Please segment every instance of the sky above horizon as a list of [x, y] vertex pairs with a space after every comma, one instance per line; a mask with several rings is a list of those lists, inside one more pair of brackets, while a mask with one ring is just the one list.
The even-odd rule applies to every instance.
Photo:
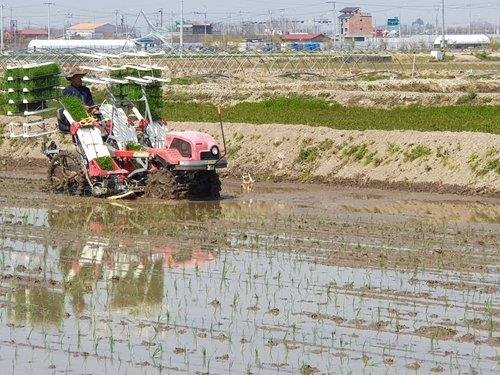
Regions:
[[[4, 1], [4, 24], [7, 29], [11, 18], [18, 21], [19, 29], [28, 26], [44, 28], [47, 24], [47, 2], [51, 2], [51, 23], [53, 27], [61, 27], [65, 24], [73, 24], [79, 22], [104, 22], [115, 23], [116, 11], [123, 15], [129, 25], [133, 25], [139, 12], [142, 8], [154, 25], [159, 18], [159, 9], [163, 7], [164, 23], [180, 19], [180, 1], [162, 1], [156, 0], [139, 2], [130, 0], [87, 0], [83, 3], [77, 3], [73, 0], [42, 0], [38, 1], [22, 0]], [[310, 21], [317, 19], [331, 19], [333, 12], [331, 1], [279, 0], [232, 0], [230, 8], [225, 0], [206, 0], [198, 1], [184, 0], [184, 20], [203, 21], [205, 11], [209, 22], [236, 22], [249, 20], [264, 21], [273, 18], [278, 19], [282, 17], [292, 19]], [[442, 0], [399, 1], [395, 0], [360, 0], [360, 2], [352, 1], [335, 1], [337, 12], [345, 6], [359, 6], [364, 11], [372, 15], [377, 25], [385, 24], [387, 18], [400, 16], [403, 24], [409, 24], [418, 18], [434, 25], [437, 14], [442, 19], [438, 9]], [[473, 22], [483, 21], [498, 25], [500, 21], [500, 0], [445, 0], [446, 18], [446, 25], [468, 25], [471, 18]], [[137, 26], [143, 26], [141, 19]]]

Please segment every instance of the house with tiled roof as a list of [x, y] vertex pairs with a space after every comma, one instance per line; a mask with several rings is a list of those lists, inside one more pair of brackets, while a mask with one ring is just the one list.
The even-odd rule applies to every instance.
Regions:
[[30, 39], [28, 40], [37, 39], [47, 39], [48, 35], [48, 33], [46, 29], [40, 28], [26, 28], [19, 31], [18, 30], [18, 35], [19, 35], [24, 39]]
[[97, 23], [83, 22], [85, 23], [80, 23], [70, 26], [66, 31], [66, 37], [70, 39], [108, 39], [113, 37], [115, 32], [115, 26], [111, 24], [107, 23]]
[[374, 30], [372, 16], [369, 14], [362, 12], [360, 7], [346, 7], [341, 10], [339, 18], [340, 30], [340, 35], [344, 40], [361, 41], [365, 41], [366, 38], [372, 37]]

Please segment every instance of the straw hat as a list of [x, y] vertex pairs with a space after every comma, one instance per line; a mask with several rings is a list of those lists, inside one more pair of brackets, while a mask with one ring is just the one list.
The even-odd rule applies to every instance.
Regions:
[[72, 78], [77, 75], [79, 75], [83, 76], [87, 74], [88, 73], [84, 70], [79, 68], [74, 68], [76, 69], [73, 69], [66, 74], [66, 79], [70, 80]]

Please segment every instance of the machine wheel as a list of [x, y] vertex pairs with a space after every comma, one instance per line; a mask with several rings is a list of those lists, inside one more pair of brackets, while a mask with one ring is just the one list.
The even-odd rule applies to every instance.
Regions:
[[86, 184], [85, 174], [84, 174], [80, 160], [77, 154], [65, 151], [61, 151], [52, 158], [48, 173], [48, 186], [51, 191], [57, 193], [62, 193], [70, 195], [83, 195]]
[[177, 200], [186, 198], [188, 191], [188, 185], [184, 183], [180, 180], [179, 176], [175, 175], [171, 172], [166, 170], [158, 170], [148, 174], [148, 177], [145, 189], [145, 196], [147, 197], [159, 199], [173, 199]]
[[191, 182], [189, 194], [193, 197], [198, 198], [203, 198], [216, 199], [220, 198], [221, 184], [220, 179], [218, 175], [215, 171], [197, 171], [194, 176]]

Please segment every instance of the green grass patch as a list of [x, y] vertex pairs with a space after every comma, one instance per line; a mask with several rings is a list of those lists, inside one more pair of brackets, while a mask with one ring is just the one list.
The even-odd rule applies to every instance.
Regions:
[[500, 61], [500, 57], [496, 56], [492, 56], [486, 52], [483, 51], [483, 52], [476, 53], [475, 56], [479, 59], [483, 61]]
[[186, 85], [199, 84], [204, 82], [205, 80], [200, 77], [187, 76], [183, 77], [179, 77], [171, 79], [170, 84], [175, 85]]
[[356, 145], [348, 147], [343, 150], [343, 155], [347, 157], [352, 158], [357, 161], [361, 161], [367, 154], [368, 153], [368, 149], [367, 145], [363, 143], [363, 144]]
[[478, 176], [482, 177], [486, 175], [491, 172], [495, 173], [500, 176], [500, 158], [498, 158], [498, 153], [497, 149], [493, 147], [489, 147], [486, 151], [484, 157], [481, 157], [476, 153], [471, 154], [468, 159], [468, 164], [472, 171]]
[[334, 146], [334, 142], [330, 139], [325, 139], [327, 140], [322, 141], [319, 146], [319, 149], [324, 152], [329, 150]]
[[298, 159], [299, 162], [308, 163], [314, 162], [320, 155], [320, 151], [318, 147], [314, 146], [308, 146], [310, 147], [305, 147], [301, 148], [299, 152]]
[[417, 159], [431, 155], [432, 152], [431, 149], [425, 146], [421, 145], [417, 145], [404, 153], [406, 159], [410, 161], [413, 161]]
[[[258, 124], [274, 123], [283, 124], [300, 124], [314, 126], [324, 126], [339, 129], [368, 130], [408, 130], [431, 131], [468, 131], [483, 132], [500, 134], [500, 106], [462, 106], [428, 107], [417, 106], [401, 107], [390, 109], [355, 107], [348, 107], [335, 103], [331, 103], [322, 98], [317, 98], [302, 96], [291, 97], [279, 97], [259, 102], [242, 102], [223, 110], [223, 118], [225, 122], [240, 122]], [[172, 121], [187, 121], [218, 122], [217, 108], [211, 104], [187, 102], [175, 102], [169, 101], [163, 112], [164, 117]]]
[[460, 96], [457, 100], [456, 104], [458, 105], [471, 104], [477, 96], [477, 93], [473, 92], [468, 92], [467, 94]]
[[236, 145], [234, 146], [228, 147], [227, 151], [226, 156], [230, 158], [234, 157], [240, 150], [242, 146], [240, 145]]
[[495, 174], [500, 175], [500, 158], [495, 158], [497, 159], [493, 159], [486, 162], [485, 166], [478, 171], [478, 176], [483, 176], [487, 174], [491, 171], [497, 173]]
[[390, 155], [394, 155], [399, 153], [403, 151], [402, 150], [398, 145], [391, 143], [389, 143], [386, 150]]
[[302, 142], [302, 144], [297, 160], [298, 162], [307, 163], [311, 163], [315, 161], [325, 152], [329, 150], [334, 146], [334, 142], [330, 139], [323, 140], [319, 145], [312, 146], [310, 145], [311, 141], [310, 139], [307, 139]]

